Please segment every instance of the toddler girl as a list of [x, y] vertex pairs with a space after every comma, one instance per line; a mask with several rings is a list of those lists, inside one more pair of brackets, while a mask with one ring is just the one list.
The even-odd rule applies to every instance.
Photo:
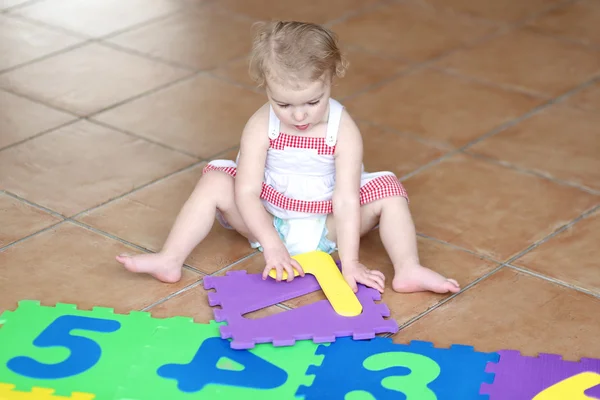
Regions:
[[180, 279], [182, 266], [189, 253], [209, 234], [215, 218], [226, 228], [235, 230], [247, 238], [252, 246], [263, 252], [265, 263], [263, 278], [274, 268], [280, 281], [283, 269], [288, 272], [288, 281], [293, 279], [293, 268], [303, 275], [302, 267], [290, 256], [318, 249], [330, 253], [338, 249], [344, 277], [355, 292], [357, 282], [383, 292], [385, 277], [381, 272], [367, 268], [359, 260], [359, 238], [378, 225], [382, 241], [394, 267], [393, 290], [400, 292], [432, 291], [440, 293], [460, 291], [458, 283], [420, 265], [417, 251], [415, 230], [408, 207], [408, 199], [405, 189], [392, 172], [365, 173], [362, 161], [363, 151], [361, 134], [354, 121], [340, 103], [329, 97], [333, 79], [344, 75], [347, 64], [340, 53], [335, 35], [330, 31], [316, 24], [296, 22], [274, 22], [261, 24], [254, 40], [250, 63], [250, 72], [255, 81], [265, 88], [268, 102], [252, 114], [243, 131], [237, 160], [214, 160], [207, 165], [200, 180], [178, 216], [165, 244], [159, 253], [131, 257], [123, 255], [116, 257], [129, 271], [147, 273], [164, 282], [175, 282]]

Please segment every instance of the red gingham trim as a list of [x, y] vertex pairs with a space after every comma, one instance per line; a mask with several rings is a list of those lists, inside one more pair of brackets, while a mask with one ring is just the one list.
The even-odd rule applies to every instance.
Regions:
[[[285, 196], [270, 186], [263, 183], [260, 198], [282, 209], [311, 214], [331, 214], [333, 211], [332, 200], [318, 201], [310, 201], [293, 199]], [[406, 190], [397, 178], [393, 175], [385, 175], [373, 179], [360, 188], [360, 204], [363, 205], [386, 197], [399, 196], [403, 197], [409, 200]], [[217, 167], [209, 164], [204, 168], [203, 172], [214, 170], [227, 173], [233, 177], [236, 175], [236, 167]]]
[[335, 152], [335, 145], [331, 146], [327, 145], [325, 138], [309, 137], [289, 135], [281, 132], [276, 139], [270, 139], [270, 147], [279, 150], [283, 150], [287, 147], [307, 149], [316, 149], [319, 155], [333, 155]]
[[217, 171], [224, 172], [232, 176], [233, 177], [235, 177], [237, 172], [237, 168], [235, 167], [220, 167], [209, 164], [207, 164], [203, 169], [202, 174], [203, 174], [209, 171]]

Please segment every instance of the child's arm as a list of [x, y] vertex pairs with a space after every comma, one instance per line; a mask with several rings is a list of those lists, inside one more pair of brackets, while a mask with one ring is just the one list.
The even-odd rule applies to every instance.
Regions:
[[356, 290], [356, 281], [383, 291], [383, 281], [381, 273], [372, 274], [375, 271], [370, 271], [359, 262], [360, 226], [361, 222], [360, 207], [360, 185], [362, 168], [363, 150], [362, 138], [358, 128], [348, 113], [344, 110], [340, 124], [335, 156], [336, 170], [336, 183], [333, 196], [333, 211], [335, 222], [338, 248], [344, 276], [353, 289]]
[[293, 266], [301, 275], [305, 275], [299, 264], [294, 260], [290, 256], [274, 227], [272, 221], [272, 217], [265, 209], [260, 199], [264, 174], [266, 155], [269, 147], [268, 130], [268, 120], [269, 110], [268, 105], [258, 110], [250, 119], [246, 125], [242, 134], [235, 185], [235, 199], [237, 207], [246, 225], [251, 233], [263, 247], [266, 265], [263, 275], [264, 280], [272, 268], [277, 269], [277, 279], [280, 280], [284, 269], [288, 272], [288, 280], [294, 279]]

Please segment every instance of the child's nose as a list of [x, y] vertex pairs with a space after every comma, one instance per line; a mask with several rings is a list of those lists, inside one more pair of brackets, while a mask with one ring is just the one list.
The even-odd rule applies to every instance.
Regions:
[[295, 111], [293, 115], [295, 120], [298, 122], [300, 122], [305, 119], [306, 115], [307, 114], [303, 111]]

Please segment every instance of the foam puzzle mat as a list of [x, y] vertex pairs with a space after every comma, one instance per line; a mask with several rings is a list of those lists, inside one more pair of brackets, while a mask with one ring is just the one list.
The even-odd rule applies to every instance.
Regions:
[[75, 305], [59, 304], [53, 307], [43, 306], [37, 301], [24, 300], [14, 311], [5, 311], [0, 317], [0, 400], [106, 400], [248, 399], [407, 400], [577, 400], [600, 399], [600, 360], [587, 358], [577, 362], [567, 361], [556, 355], [525, 357], [516, 351], [506, 350], [484, 354], [467, 345], [454, 345], [449, 348], [437, 348], [431, 343], [413, 340], [410, 344], [395, 344], [388, 338], [356, 340], [351, 337], [341, 337], [330, 343], [319, 344], [309, 340], [298, 340], [293, 345], [281, 347], [268, 343], [258, 344], [250, 349], [233, 349], [230, 340], [221, 338], [219, 329], [224, 323], [199, 324], [186, 317], [154, 318], [148, 313], [132, 311], [128, 314], [117, 314], [107, 307], [80, 311]]

